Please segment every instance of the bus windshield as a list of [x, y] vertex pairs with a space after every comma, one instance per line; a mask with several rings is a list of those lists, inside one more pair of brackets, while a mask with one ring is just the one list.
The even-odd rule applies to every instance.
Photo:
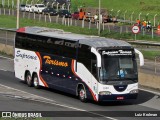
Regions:
[[110, 51], [102, 51], [102, 66], [99, 72], [99, 76], [101, 81], [118, 80], [133, 80], [137, 79], [137, 75], [138, 75], [137, 71], [137, 67], [136, 63], [135, 56], [133, 53], [133, 51], [127, 50], [114, 50]]

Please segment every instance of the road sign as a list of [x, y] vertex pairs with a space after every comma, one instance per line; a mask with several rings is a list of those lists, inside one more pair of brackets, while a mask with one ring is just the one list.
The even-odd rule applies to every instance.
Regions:
[[132, 28], [132, 32], [135, 34], [138, 34], [140, 32], [140, 28], [138, 26], [134, 25]]

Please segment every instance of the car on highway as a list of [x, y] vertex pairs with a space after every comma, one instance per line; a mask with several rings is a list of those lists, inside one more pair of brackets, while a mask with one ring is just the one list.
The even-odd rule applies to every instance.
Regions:
[[29, 5], [29, 4], [25, 6], [25, 11], [28, 12], [32, 12], [32, 5]]
[[25, 11], [25, 7], [26, 5], [25, 4], [21, 4], [19, 7], [19, 10], [23, 12]]
[[67, 10], [59, 10], [58, 14], [60, 17], [71, 18], [71, 13]]
[[73, 19], [79, 19], [79, 12], [73, 12], [75, 13], [71, 13], [73, 14], [71, 15]]
[[42, 10], [42, 14], [51, 14], [49, 15], [54, 16], [58, 15], [58, 13], [54, 8], [46, 8]]
[[42, 13], [42, 10], [46, 8], [47, 7], [43, 4], [34, 4], [36, 5], [32, 6], [32, 11], [38, 13]]

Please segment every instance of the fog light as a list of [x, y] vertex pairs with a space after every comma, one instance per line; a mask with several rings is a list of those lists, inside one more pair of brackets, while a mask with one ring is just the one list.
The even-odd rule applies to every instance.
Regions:
[[130, 93], [131, 94], [133, 94], [138, 93], [138, 89], [133, 89], [135, 90], [131, 90]]
[[99, 95], [111, 95], [112, 93], [108, 91], [101, 91], [100, 90]]

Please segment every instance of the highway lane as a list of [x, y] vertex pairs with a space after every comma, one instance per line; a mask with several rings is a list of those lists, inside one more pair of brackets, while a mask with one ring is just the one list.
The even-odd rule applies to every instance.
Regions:
[[[0, 71], [0, 84], [7, 86], [23, 91], [46, 98], [50, 100], [52, 100], [56, 103], [57, 103], [61, 105], [69, 106], [67, 109], [71, 107], [72, 108], [81, 109], [87, 111], [95, 111], [95, 113], [98, 111], [141, 111], [159, 111], [160, 109], [160, 100], [157, 95], [148, 92], [142, 91], [141, 90], [137, 100], [133, 101], [119, 102], [107, 102], [102, 104], [98, 104], [91, 101], [90, 101], [87, 103], [82, 103], [74, 96], [61, 92], [55, 90], [47, 89], [43, 88], [38, 90], [31, 87], [26, 87], [28, 86], [14, 77], [13, 68], [13, 60], [7, 59], [0, 57], [0, 69], [3, 69], [1, 70]], [[56, 107], [55, 107], [51, 105], [53, 109], [52, 110], [56, 110]], [[47, 107], [43, 109], [51, 110], [50, 109], [47, 108]], [[37, 110], [39, 110], [40, 109], [34, 108], [32, 109]], [[29, 105], [32, 107], [34, 107], [34, 105]], [[71, 111], [75, 110], [76, 109], [71, 109]], [[120, 119], [125, 119], [123, 118], [117, 118]], [[31, 102], [29, 101], [28, 101], [29, 103]]]

